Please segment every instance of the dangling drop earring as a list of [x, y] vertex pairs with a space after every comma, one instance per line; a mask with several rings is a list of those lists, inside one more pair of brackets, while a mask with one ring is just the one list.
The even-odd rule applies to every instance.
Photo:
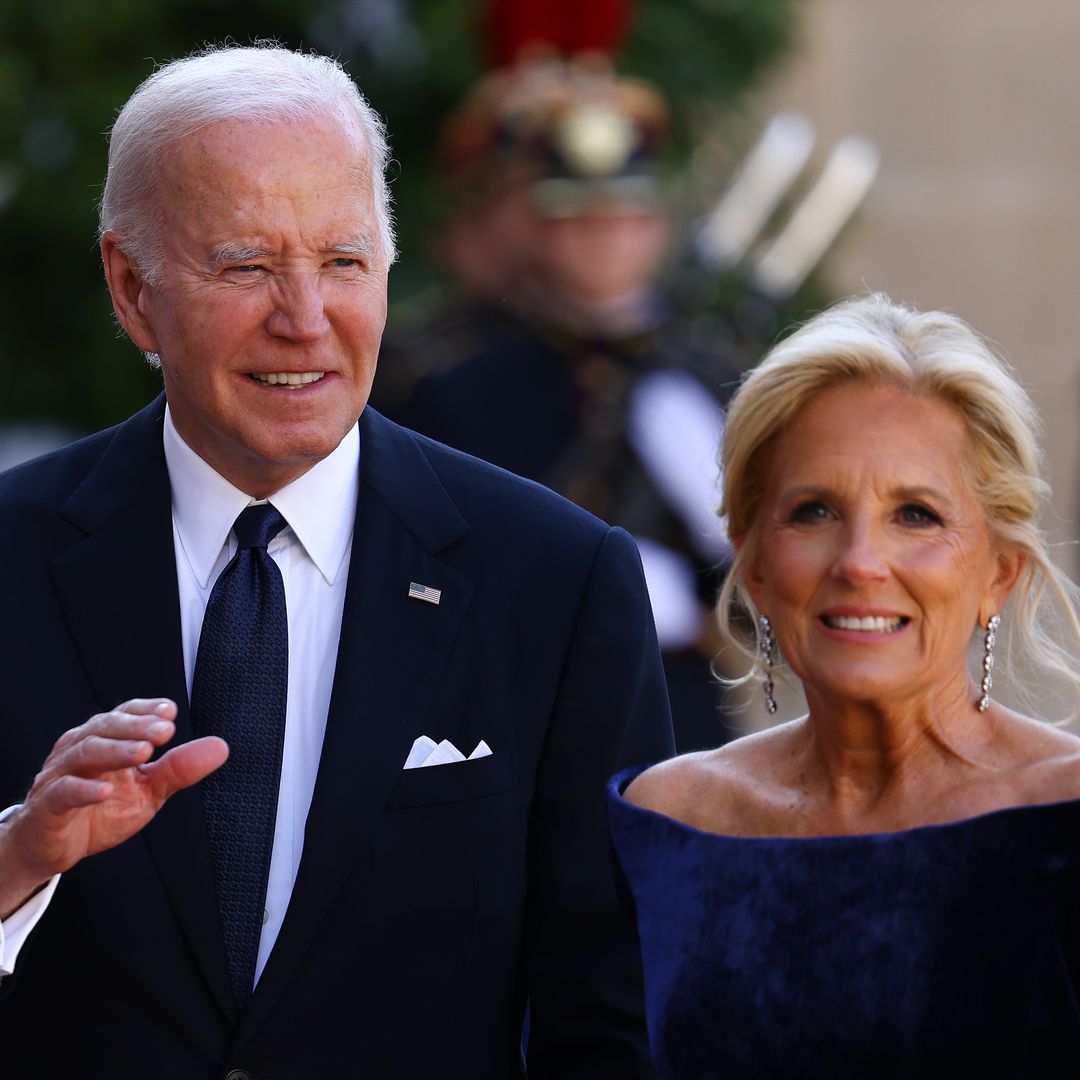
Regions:
[[771, 715], [777, 712], [777, 704], [774, 698], [774, 684], [772, 676], [772, 670], [775, 659], [775, 639], [772, 633], [771, 623], [767, 616], [761, 615], [759, 619], [761, 660], [763, 671], [763, 685], [766, 711]]
[[989, 618], [986, 629], [984, 642], [983, 669], [983, 675], [981, 683], [981, 695], [976, 706], [980, 712], [986, 712], [990, 704], [989, 692], [992, 686], [992, 675], [995, 659], [993, 650], [996, 640], [996, 632], [1001, 622], [1001, 615], [995, 614]]

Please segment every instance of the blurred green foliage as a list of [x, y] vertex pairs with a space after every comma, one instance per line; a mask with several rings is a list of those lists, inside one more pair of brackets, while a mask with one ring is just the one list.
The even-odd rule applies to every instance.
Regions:
[[[100, 269], [95, 237], [96, 207], [105, 165], [105, 133], [117, 110], [156, 63], [183, 55], [205, 42], [245, 42], [272, 37], [291, 47], [313, 48], [340, 56], [377, 109], [387, 118], [395, 155], [392, 178], [403, 256], [391, 276], [391, 297], [399, 306], [418, 293], [437, 287], [437, 276], [426, 262], [426, 239], [439, 214], [439, 193], [429, 165], [438, 123], [483, 69], [483, 51], [476, 27], [477, 0], [144, 0], [5, 0], [0, 7], [0, 285], [0, 421], [58, 420], [74, 431], [90, 431], [123, 418], [157, 391], [161, 382], [116, 330]], [[619, 69], [651, 79], [666, 90], [680, 123], [677, 134], [683, 148], [692, 144], [707, 107], [734, 101], [788, 41], [796, 0], [638, 0], [634, 31], [620, 58]]]

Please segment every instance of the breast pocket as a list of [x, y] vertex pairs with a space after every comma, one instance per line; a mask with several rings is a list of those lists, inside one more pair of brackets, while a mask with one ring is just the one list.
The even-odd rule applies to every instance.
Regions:
[[477, 799], [496, 794], [513, 787], [517, 782], [516, 753], [510, 749], [472, 760], [404, 770], [388, 801], [390, 808], [458, 802]]

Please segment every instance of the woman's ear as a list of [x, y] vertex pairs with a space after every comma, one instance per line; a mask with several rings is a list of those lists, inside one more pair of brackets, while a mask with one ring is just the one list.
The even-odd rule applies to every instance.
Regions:
[[979, 625], [985, 628], [990, 617], [1001, 612], [1004, 607], [1027, 563], [1029, 557], [1017, 547], [1003, 547], [997, 551], [993, 572], [979, 611]]
[[730, 539], [738, 557], [743, 557], [746, 561], [741, 567], [740, 585], [750, 598], [758, 610], [762, 611], [762, 602], [763, 584], [758, 546], [749, 534], [745, 533]]

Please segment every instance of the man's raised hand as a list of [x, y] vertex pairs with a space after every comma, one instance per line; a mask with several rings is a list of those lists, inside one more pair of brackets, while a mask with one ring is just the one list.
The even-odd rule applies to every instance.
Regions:
[[129, 700], [108, 713], [99, 714], [59, 737], [20, 808], [0, 825], [0, 918], [7, 917], [55, 874], [69, 869], [82, 859], [123, 842], [148, 823], [172, 794], [202, 779], [225, 762], [229, 747], [217, 737], [200, 738], [170, 749], [155, 762], [149, 762], [154, 750], [168, 742], [175, 733], [176, 704], [166, 698]]

